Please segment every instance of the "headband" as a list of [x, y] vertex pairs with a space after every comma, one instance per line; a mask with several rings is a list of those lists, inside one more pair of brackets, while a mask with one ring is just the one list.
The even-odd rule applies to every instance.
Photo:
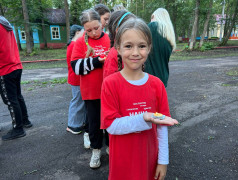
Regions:
[[131, 13], [129, 12], [128, 12], [124, 14], [120, 19], [118, 23], [117, 28], [118, 28], [122, 20], [129, 14]]

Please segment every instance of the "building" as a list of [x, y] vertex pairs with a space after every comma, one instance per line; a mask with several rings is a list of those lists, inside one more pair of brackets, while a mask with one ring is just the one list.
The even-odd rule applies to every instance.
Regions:
[[[67, 43], [67, 39], [66, 20], [65, 13], [64, 9], [47, 9], [47, 10], [44, 14], [46, 20], [45, 21], [46, 40], [47, 44], [47, 48], [51, 48], [55, 49], [65, 47]], [[44, 44], [43, 33], [41, 24], [41, 20], [38, 20], [40, 21], [36, 23], [39, 25], [35, 25], [32, 29], [33, 33], [34, 44], [34, 48], [44, 48]], [[26, 48], [26, 35], [24, 30], [19, 27], [17, 30], [18, 30], [19, 38], [21, 45], [22, 49]], [[16, 37], [16, 32], [15, 34], [16, 29], [14, 29], [14, 33]]]

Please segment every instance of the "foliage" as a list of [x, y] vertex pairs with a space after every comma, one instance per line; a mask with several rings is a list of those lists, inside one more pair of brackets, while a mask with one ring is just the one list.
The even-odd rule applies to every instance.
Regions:
[[213, 42], [204, 42], [201, 48], [200, 47], [200, 51], [204, 51], [214, 49], [215, 46]]
[[76, 24], [80, 25], [81, 24], [79, 18], [83, 10], [84, 10], [88, 9], [92, 7], [92, 3], [90, 1], [78, 0], [71, 0], [71, 3], [69, 7], [70, 7], [70, 24]]

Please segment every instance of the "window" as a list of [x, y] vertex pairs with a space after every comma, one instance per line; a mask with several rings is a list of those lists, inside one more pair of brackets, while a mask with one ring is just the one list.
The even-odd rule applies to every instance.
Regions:
[[21, 40], [26, 40], [26, 36], [25, 31], [22, 31], [20, 32], [21, 36]]
[[59, 26], [50, 26], [51, 30], [51, 39], [54, 40], [59, 40], [60, 38], [60, 30]]

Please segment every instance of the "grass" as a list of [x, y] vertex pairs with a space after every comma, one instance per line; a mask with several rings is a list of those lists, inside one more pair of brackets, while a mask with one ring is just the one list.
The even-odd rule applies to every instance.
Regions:
[[23, 68], [26, 69], [40, 69], [55, 68], [66, 68], [67, 66], [67, 65], [66, 61], [54, 61], [50, 62], [46, 62], [30, 63], [23, 63]]
[[227, 75], [232, 76], [238, 76], [238, 67], [237, 67], [235, 68], [234, 68], [226, 72]]
[[27, 91], [31, 91], [37, 88], [49, 87], [53, 87], [57, 84], [63, 84], [67, 83], [67, 78], [65, 77], [61, 78], [56, 78], [51, 80], [45, 81], [34, 80], [32, 81], [21, 81], [22, 86], [23, 85], [26, 85], [26, 89]]
[[25, 51], [20, 51], [20, 55], [21, 61], [27, 61], [42, 60], [59, 59], [66, 59], [66, 48], [61, 48], [63, 49], [48, 49], [44, 50], [38, 49], [34, 49], [33, 53], [31, 55], [27, 56], [25, 55]]

